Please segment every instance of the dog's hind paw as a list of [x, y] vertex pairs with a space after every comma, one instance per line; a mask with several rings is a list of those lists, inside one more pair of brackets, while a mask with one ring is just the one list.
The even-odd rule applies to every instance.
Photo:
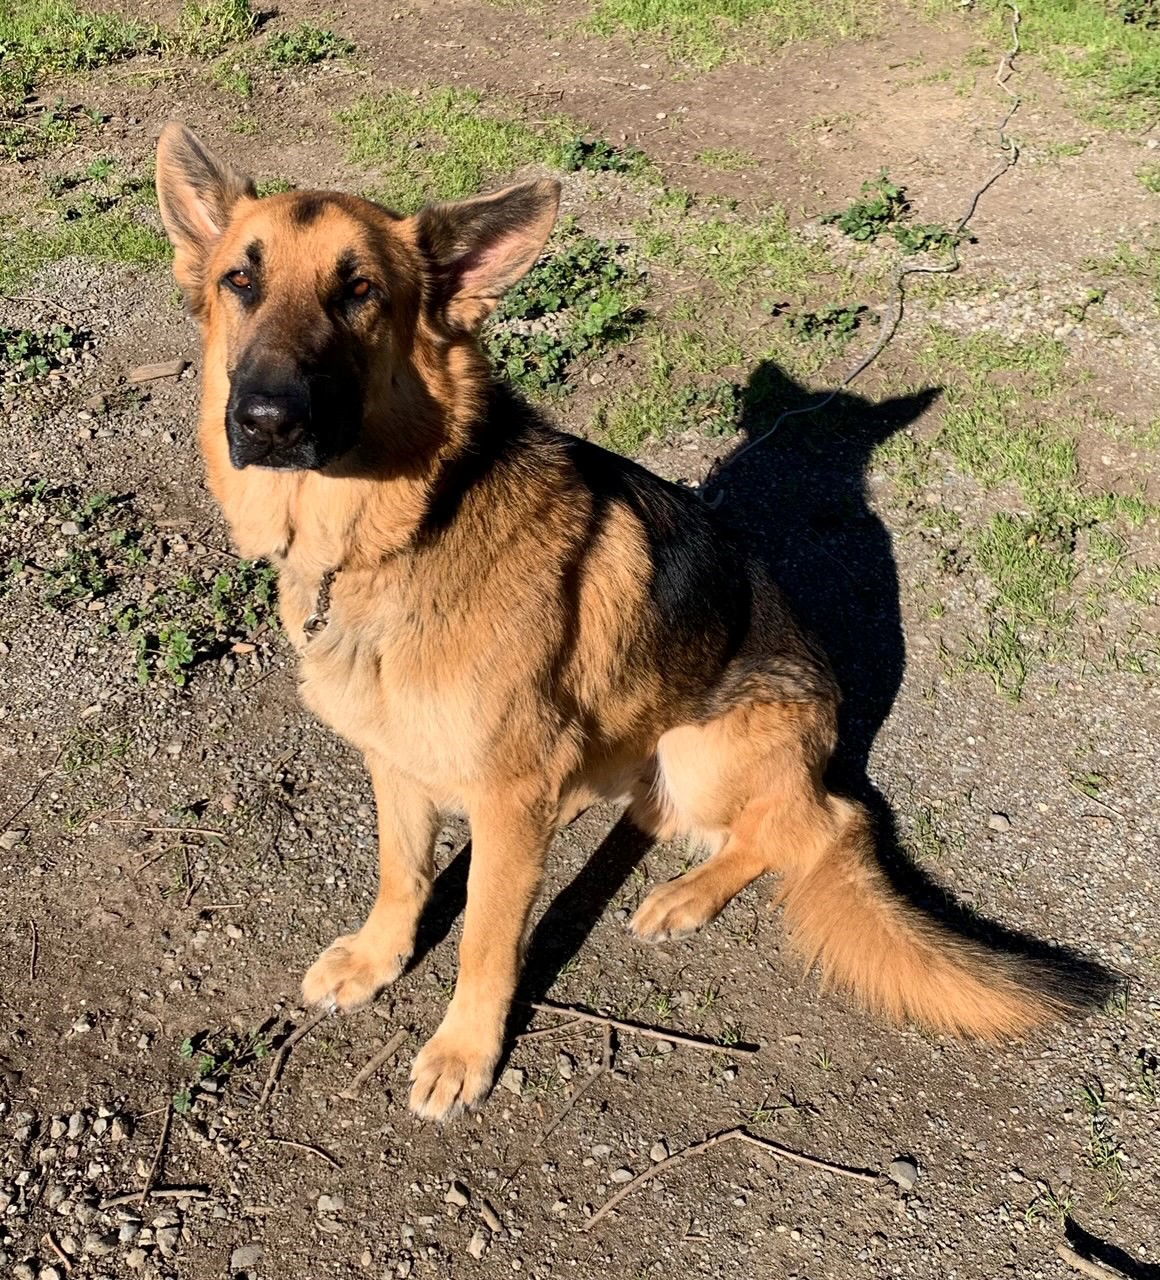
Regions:
[[360, 932], [339, 937], [315, 962], [307, 972], [302, 982], [302, 993], [306, 1004], [326, 1006], [345, 1012], [354, 1010], [370, 1003], [382, 989], [400, 975], [409, 959], [408, 955], [392, 954]]

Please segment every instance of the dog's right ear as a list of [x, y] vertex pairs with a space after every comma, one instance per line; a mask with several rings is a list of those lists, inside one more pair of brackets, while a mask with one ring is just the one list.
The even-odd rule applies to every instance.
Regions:
[[159, 139], [156, 169], [156, 186], [162, 220], [175, 252], [174, 272], [179, 283], [190, 297], [196, 292], [209, 250], [225, 228], [238, 201], [257, 198], [252, 180], [215, 158], [188, 128], [172, 120], [164, 128]]

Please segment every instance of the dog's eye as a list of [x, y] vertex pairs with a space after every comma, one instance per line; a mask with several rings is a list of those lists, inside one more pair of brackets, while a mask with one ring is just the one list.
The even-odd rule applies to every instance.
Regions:
[[235, 289], [243, 292], [249, 291], [252, 286], [252, 278], [250, 273], [243, 269], [239, 269], [228, 272], [224, 279]]
[[346, 297], [351, 300], [357, 301], [365, 299], [370, 293], [372, 289], [372, 285], [370, 281], [364, 278], [358, 278], [349, 282], [346, 288]]

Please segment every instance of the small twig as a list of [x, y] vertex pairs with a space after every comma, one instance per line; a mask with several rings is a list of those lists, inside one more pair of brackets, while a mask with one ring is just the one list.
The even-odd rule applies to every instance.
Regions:
[[226, 833], [219, 830], [196, 827], [174, 826], [139, 826], [137, 819], [109, 817], [104, 820], [117, 825], [138, 826], [138, 829], [147, 834], [175, 834], [204, 836], [222, 839], [226, 839]]
[[324, 1160], [337, 1170], [342, 1170], [342, 1164], [332, 1155], [320, 1147], [313, 1144], [292, 1139], [269, 1136], [266, 1140], [271, 1143], [291, 1147], [316, 1156]]
[[322, 1008], [295, 1029], [285, 1040], [279, 1048], [272, 1063], [258, 1103], [258, 1109], [264, 1106], [275, 1089], [281, 1074], [290, 1055], [297, 1044], [326, 1018], [332, 1010], [328, 1008]]
[[358, 1100], [363, 1085], [388, 1061], [395, 1055], [409, 1037], [409, 1031], [404, 1028], [398, 1030], [355, 1076], [350, 1085], [339, 1093], [339, 1097], [348, 1100]]
[[595, 1083], [611, 1070], [613, 1047], [612, 1043], [613, 1027], [606, 1024], [604, 1028], [604, 1039], [602, 1059], [596, 1070], [590, 1073], [577, 1087], [564, 1105], [542, 1130], [534, 1142], [533, 1146], [539, 1146], [553, 1133], [570, 1113], [583, 1096], [587, 1094]]
[[1056, 1248], [1057, 1255], [1066, 1263], [1077, 1271], [1093, 1280], [1120, 1280], [1123, 1273], [1092, 1261], [1083, 1257], [1065, 1244], [1058, 1244]]
[[29, 968], [29, 982], [34, 982], [36, 978], [39, 949], [39, 943], [38, 928], [35, 920], [30, 919], [29, 923], [31, 938], [31, 944]]
[[567, 1021], [544, 1028], [521, 1032], [514, 1038], [518, 1041], [528, 1042], [550, 1037], [558, 1033], [563, 1034], [584, 1025], [585, 1019], [573, 1018]]
[[588, 1232], [632, 1192], [673, 1166], [700, 1155], [718, 1145], [731, 1141], [742, 1141], [755, 1146], [777, 1159], [783, 1159], [864, 1182], [873, 1183], [878, 1181], [879, 1175], [872, 1172], [832, 1163], [794, 1150], [777, 1143], [753, 1135], [740, 1126], [717, 1134], [699, 1143], [688, 1146], [659, 1162], [626, 1184], [610, 1197], [583, 1227]]
[[171, 1126], [173, 1114], [173, 1104], [171, 1099], [166, 1108], [161, 1134], [152, 1164], [144, 1186], [139, 1194], [138, 1201], [142, 1205], [149, 1196], [160, 1169]]
[[1123, 814], [1118, 810], [1109, 804], [1095, 796], [1083, 790], [1079, 785], [1074, 782], [1069, 782], [1069, 786], [1075, 793], [1107, 810], [1118, 818], [1123, 819]]
[[71, 1260], [64, 1252], [57, 1241], [52, 1230], [47, 1231], [42, 1239], [42, 1243], [46, 1243], [56, 1256], [67, 1273], [73, 1272], [73, 1264]]
[[[150, 1199], [205, 1199], [210, 1198], [211, 1193], [203, 1188], [192, 1187], [158, 1188], [149, 1188], [148, 1195]], [[133, 1191], [116, 1195], [105, 1199], [100, 1202], [101, 1211], [135, 1201], [140, 1202], [141, 1192]]]
[[669, 1042], [704, 1051], [753, 1056], [760, 1052], [759, 1047], [748, 1045], [728, 1045], [719, 1041], [691, 1036], [664, 1028], [626, 1021], [594, 1013], [581, 1008], [547, 1002], [528, 1002], [528, 1006], [538, 1011], [556, 1014], [567, 1014], [577, 1019], [617, 1030], [625, 1033]]
[[64, 743], [60, 748], [46, 771], [42, 773], [25, 798], [11, 813], [0, 822], [0, 831], [6, 831], [10, 829], [14, 821], [34, 802], [43, 786], [54, 774], [57, 766], [65, 753], [68, 744]]

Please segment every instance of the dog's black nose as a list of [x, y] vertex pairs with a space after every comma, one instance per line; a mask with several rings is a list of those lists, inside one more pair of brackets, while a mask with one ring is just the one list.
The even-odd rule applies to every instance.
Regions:
[[255, 449], [265, 446], [270, 449], [280, 449], [297, 443], [303, 436], [307, 422], [309, 407], [304, 397], [294, 393], [282, 394], [252, 392], [241, 395], [232, 407], [233, 422]]

